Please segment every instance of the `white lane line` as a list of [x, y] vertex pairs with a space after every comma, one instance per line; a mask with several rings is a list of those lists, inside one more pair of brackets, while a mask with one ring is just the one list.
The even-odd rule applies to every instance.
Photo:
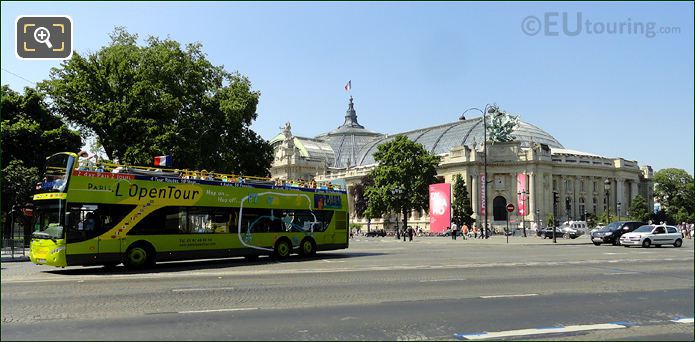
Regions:
[[439, 282], [458, 281], [464, 281], [467, 279], [463, 278], [453, 278], [449, 279], [436, 279], [426, 280], [422, 280], [418, 281], [421, 283], [432, 282]]
[[206, 291], [225, 290], [234, 290], [237, 288], [231, 287], [219, 287], [215, 288], [191, 288], [177, 289], [173, 289], [170, 291], [175, 292], [187, 292]]
[[506, 337], [536, 335], [546, 334], [565, 333], [582, 331], [616, 329], [626, 328], [626, 326], [613, 323], [606, 323], [602, 324], [580, 325], [533, 329], [525, 329], [494, 332], [490, 332], [466, 334], [455, 334], [454, 336], [460, 339], [474, 340], [491, 339], [498, 339]]
[[216, 309], [204, 310], [200, 310], [182, 311], [178, 312], [179, 314], [198, 313], [222, 312], [246, 311], [253, 310], [257, 310], [260, 308], [229, 308], [227, 309]]
[[671, 320], [671, 322], [680, 323], [694, 323], [694, 318], [681, 318], [679, 319]]
[[639, 274], [639, 272], [612, 272], [608, 273], [603, 273], [603, 275], [628, 275]]
[[536, 294], [532, 293], [533, 294], [513, 294], [499, 295], [481, 296], [479, 297], [483, 299], [496, 298], [500, 298], [519, 297], [526, 297], [537, 296], [540, 294]]

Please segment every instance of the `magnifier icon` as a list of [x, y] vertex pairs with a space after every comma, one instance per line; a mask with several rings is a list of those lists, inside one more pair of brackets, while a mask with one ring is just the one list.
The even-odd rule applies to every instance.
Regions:
[[50, 39], [50, 31], [44, 27], [38, 27], [34, 32], [34, 38], [38, 43], [42, 44], [46, 44], [48, 48], [52, 48], [52, 45], [49, 39]]

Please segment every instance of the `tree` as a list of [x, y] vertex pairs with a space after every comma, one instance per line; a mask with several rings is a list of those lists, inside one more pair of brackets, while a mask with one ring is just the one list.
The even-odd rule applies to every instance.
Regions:
[[365, 192], [365, 188], [370, 186], [374, 183], [369, 175], [366, 175], [361, 178], [360, 182], [356, 184], [350, 188], [350, 195], [354, 201], [354, 207], [355, 213], [358, 218], [364, 217], [368, 207], [368, 201]]
[[460, 174], [457, 174], [454, 179], [453, 194], [454, 199], [452, 204], [453, 214], [453, 220], [458, 226], [462, 226], [464, 223], [470, 226], [473, 221], [472, 217], [473, 212], [465, 182]]
[[[35, 184], [43, 172], [46, 157], [58, 152], [68, 151], [77, 152], [82, 144], [79, 132], [71, 130], [60, 119], [49, 111], [42, 95], [33, 88], [25, 88], [23, 94], [14, 91], [4, 84], [1, 91], [0, 108], [2, 115], [1, 129], [2, 135], [2, 159], [1, 163], [2, 173], [2, 217], [4, 221], [13, 205], [23, 205], [28, 201]], [[5, 224], [5, 229], [10, 228]]]
[[628, 209], [631, 219], [642, 222], [648, 222], [652, 216], [651, 212], [648, 207], [645, 198], [639, 195], [638, 195], [633, 198], [631, 203]]
[[686, 219], [693, 215], [695, 211], [693, 204], [695, 201], [695, 183], [692, 175], [688, 174], [685, 170], [673, 168], [669, 168], [660, 170], [654, 174], [655, 190], [655, 196], [666, 209], [667, 215], [677, 220], [679, 218]]
[[[367, 187], [365, 192], [368, 199], [368, 210], [370, 214], [379, 216], [389, 211], [401, 211], [403, 219], [403, 227], [407, 227], [407, 217], [411, 210], [429, 210], [428, 196], [429, 190], [429, 185], [437, 182], [436, 169], [439, 163], [439, 157], [431, 154], [420, 144], [410, 141], [407, 137], [399, 135], [392, 141], [379, 145], [374, 155], [375, 160], [379, 165], [370, 172], [374, 185]], [[401, 193], [396, 193], [395, 189], [400, 189]]]
[[84, 131], [94, 134], [110, 159], [133, 164], [151, 164], [155, 155], [169, 154], [173, 156], [175, 167], [201, 169], [253, 175], [268, 175], [273, 152], [271, 145], [249, 128], [257, 116], [256, 109], [260, 93], [251, 89], [251, 82], [242, 74], [226, 72], [222, 66], [214, 66], [206, 58], [199, 43], [182, 46], [174, 40], [149, 37], [144, 47], [137, 44], [137, 35], [128, 33], [124, 28], [116, 28], [111, 37], [111, 43], [94, 53], [83, 55], [74, 53], [72, 58], [51, 71], [49, 80], [42, 83], [41, 87], [51, 96], [55, 110]]

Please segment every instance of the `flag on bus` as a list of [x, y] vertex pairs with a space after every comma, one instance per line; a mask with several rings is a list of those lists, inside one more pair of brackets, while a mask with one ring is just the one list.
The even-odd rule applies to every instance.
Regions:
[[351, 89], [351, 80], [345, 85], [344, 89], [345, 87], [345, 91], [350, 91]]
[[154, 159], [154, 165], [156, 166], [171, 167], [172, 165], [172, 156], [168, 155], [164, 155], [166, 156], [155, 156]]

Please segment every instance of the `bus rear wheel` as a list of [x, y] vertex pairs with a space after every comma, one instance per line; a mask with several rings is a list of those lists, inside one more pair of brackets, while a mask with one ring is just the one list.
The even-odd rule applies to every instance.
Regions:
[[307, 257], [314, 256], [316, 253], [316, 245], [313, 240], [314, 239], [308, 238], [306, 238], [301, 242], [300, 247], [300, 253], [303, 257]]
[[289, 241], [289, 240], [282, 238], [284, 239], [280, 239], [276, 242], [273, 254], [276, 258], [286, 258], [290, 256], [292, 247], [290, 242]]
[[154, 253], [152, 249], [148, 246], [144, 244], [136, 244], [130, 247], [129, 247], [125, 254], [123, 263], [126, 268], [131, 269], [139, 269], [154, 265]]

